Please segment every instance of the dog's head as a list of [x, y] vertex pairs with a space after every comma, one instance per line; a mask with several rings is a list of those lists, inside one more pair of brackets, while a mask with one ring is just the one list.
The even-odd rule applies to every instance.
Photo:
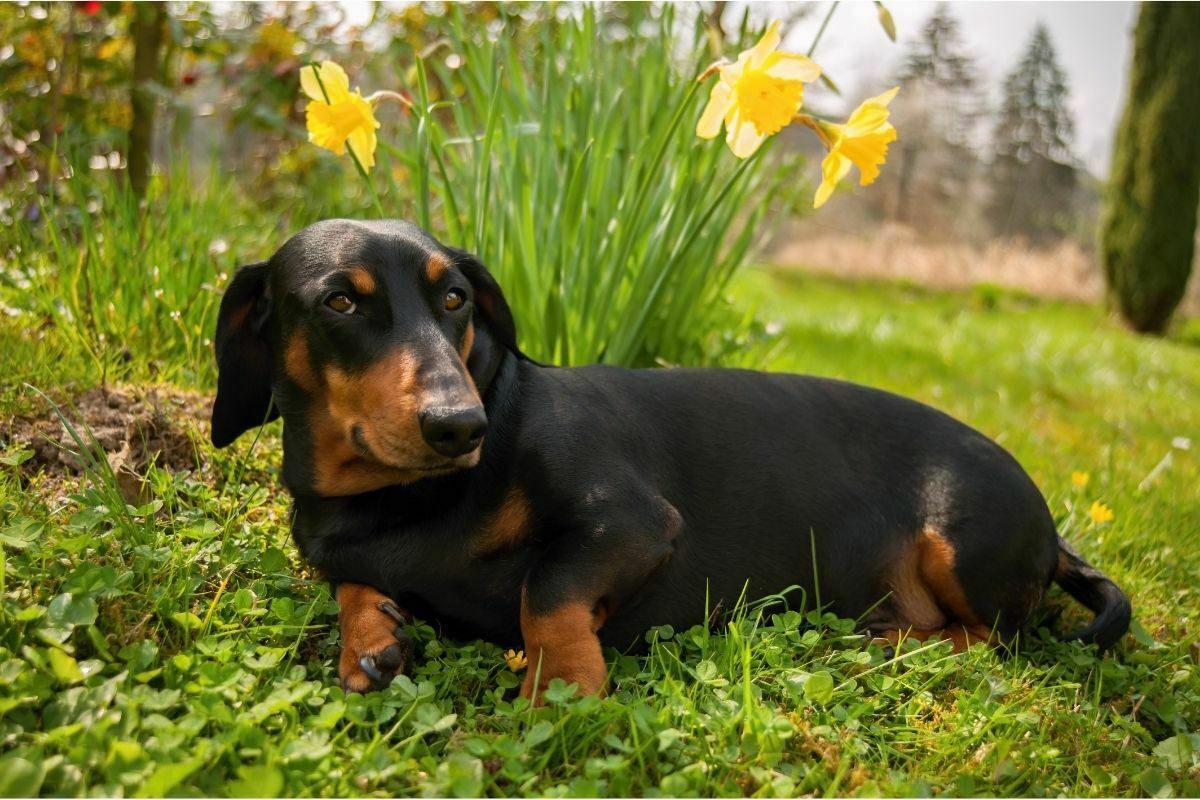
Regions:
[[285, 421], [285, 478], [292, 491], [331, 496], [352, 495], [471, 467], [478, 463], [488, 421], [481, 398], [507, 350], [517, 354], [515, 325], [504, 295], [486, 268], [474, 256], [442, 245], [418, 227], [399, 221], [364, 222], [333, 219], [312, 225], [289, 240], [270, 260], [242, 267], [222, 298], [215, 341], [219, 373], [217, 395], [212, 414], [212, 441], [223, 448], [244, 432], [282, 414]]

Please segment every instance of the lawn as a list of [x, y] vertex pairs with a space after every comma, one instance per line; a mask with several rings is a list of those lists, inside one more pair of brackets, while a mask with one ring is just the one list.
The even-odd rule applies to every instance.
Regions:
[[[912, 395], [969, 422], [1011, 449], [1044, 491], [1066, 538], [1131, 594], [1137, 622], [1117, 651], [1104, 657], [1035, 629], [1009, 659], [981, 647], [955, 656], [946, 645], [908, 643], [893, 659], [862, 641], [853, 623], [799, 609], [767, 618], [748, 606], [725, 628], [651, 631], [652, 652], [642, 659], [611, 653], [613, 689], [607, 698], [572, 698], [566, 686], [547, 691], [545, 708], [532, 709], [516, 697], [520, 679], [492, 643], [451, 641], [417, 623], [417, 664], [383, 693], [346, 696], [338, 687], [336, 607], [325, 584], [300, 563], [288, 535], [288, 502], [277, 482], [279, 423], [219, 454], [206, 444], [203, 393], [211, 390], [209, 366], [129, 355], [123, 368], [87, 356], [76, 330], [0, 315], [6, 377], [0, 393], [0, 546], [0, 794], [96, 795], [799, 795], [1195, 795], [1200, 793], [1200, 691], [1197, 587], [1200, 574], [1200, 349], [1185, 343], [1132, 336], [1095, 308], [1041, 302], [987, 288], [964, 294], [935, 293], [897, 284], [846, 283], [765, 269], [741, 274], [732, 289], [738, 303], [755, 306], [775, 335], [727, 360], [851, 379]], [[26, 382], [64, 404], [114, 372], [135, 386], [168, 376], [161, 403], [192, 435], [172, 449], [173, 469], [144, 468], [145, 484], [131, 486], [98, 460], [83, 478], [8, 437], [49, 406]], [[1080, 619], [1079, 609], [1056, 590], [1045, 607], [1047, 625], [1062, 631]], [[134, 401], [97, 395], [82, 404], [121, 412]], [[1086, 513], [1096, 500], [1111, 506], [1115, 519], [1098, 525]], [[7, 286], [1, 296], [11, 306], [21, 286]]]

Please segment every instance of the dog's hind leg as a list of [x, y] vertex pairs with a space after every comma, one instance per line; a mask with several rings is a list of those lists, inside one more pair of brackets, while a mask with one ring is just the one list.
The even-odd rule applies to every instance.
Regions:
[[955, 550], [950, 541], [933, 526], [926, 526], [914, 540], [906, 542], [890, 568], [886, 580], [886, 589], [890, 594], [868, 624], [871, 634], [895, 647], [901, 639], [912, 638], [921, 641], [940, 639], [951, 641], [957, 653], [974, 644], [1004, 644], [1015, 633], [998, 629], [979, 615], [970, 602], [958, 572]]

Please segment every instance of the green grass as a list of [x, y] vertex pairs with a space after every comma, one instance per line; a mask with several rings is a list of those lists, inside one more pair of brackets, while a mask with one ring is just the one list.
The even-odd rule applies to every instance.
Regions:
[[[653, 631], [653, 651], [643, 659], [610, 654], [614, 688], [608, 698], [572, 699], [562, 686], [547, 692], [548, 708], [532, 710], [516, 697], [519, 682], [494, 644], [443, 640], [424, 624], [414, 628], [419, 657], [410, 674], [372, 696], [345, 696], [336, 685], [336, 608], [325, 586], [298, 563], [287, 529], [287, 502], [277, 483], [277, 423], [256, 444], [218, 453], [204, 446], [205, 469], [197, 475], [148, 470], [152, 500], [140, 508], [126, 506], [102, 466], [89, 481], [21, 477], [13, 447], [0, 465], [0, 794], [114, 794], [785, 795], [807, 794], [1194, 795], [1200, 791], [1196, 751], [1178, 747], [1200, 731], [1196, 586], [1200, 583], [1200, 350], [1182, 343], [1135, 338], [1089, 307], [1036, 303], [1002, 293], [936, 294], [896, 285], [851, 284], [758, 271], [741, 276], [733, 292], [782, 326], [781, 339], [744, 349], [737, 361], [847, 378], [903, 392], [941, 407], [1003, 442], [1036, 477], [1068, 538], [1131, 594], [1138, 623], [1115, 653], [1103, 658], [1035, 631], [1019, 655], [1006, 659], [981, 647], [956, 657], [943, 645], [909, 646], [894, 660], [863, 644], [850, 622], [793, 612], [765, 619], [751, 607], [726, 630]], [[16, 368], [0, 395], [0, 418], [45, 404], [16, 380], [29, 380], [59, 399], [99, 379], [101, 372], [58, 326], [32, 332], [27, 318], [0, 317], [0, 346]], [[181, 385], [208, 385], [208, 367], [185, 363], [188, 347], [160, 368]], [[1097, 529], [1084, 515], [1096, 498], [1114, 508], [1115, 522]], [[1078, 613], [1057, 591], [1046, 606], [1065, 609], [1064, 628]], [[121, 374], [141, 380], [154, 371], [138, 358]], [[1070, 484], [1072, 470], [1091, 474], [1085, 489]], [[1172, 446], [1176, 437], [1192, 437], [1191, 450]], [[1168, 453], [1170, 464], [1141, 486]]]

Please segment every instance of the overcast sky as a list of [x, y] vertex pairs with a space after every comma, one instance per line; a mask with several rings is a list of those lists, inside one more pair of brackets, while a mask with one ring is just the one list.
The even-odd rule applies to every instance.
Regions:
[[[1138, 4], [1130, 2], [1008, 2], [952, 2], [949, 9], [959, 19], [965, 44], [977, 58], [984, 84], [990, 89], [993, 108], [999, 104], [999, 84], [1018, 61], [1038, 20], [1047, 24], [1061, 65], [1066, 72], [1076, 125], [1075, 151], [1095, 175], [1107, 177], [1115, 127], [1125, 100], [1127, 70], [1132, 50], [1131, 36]], [[841, 2], [814, 56], [840, 87], [851, 109], [866, 91], [879, 92], [899, 62], [906, 41], [915, 36], [938, 5], [934, 2], [886, 2], [896, 23], [898, 44], [892, 45], [879, 26], [873, 2]], [[819, 2], [819, 8], [786, 33], [787, 49], [806, 52], [830, 4]], [[769, 4], [754, 4], [754, 11], [765, 16], [777, 16]]]

